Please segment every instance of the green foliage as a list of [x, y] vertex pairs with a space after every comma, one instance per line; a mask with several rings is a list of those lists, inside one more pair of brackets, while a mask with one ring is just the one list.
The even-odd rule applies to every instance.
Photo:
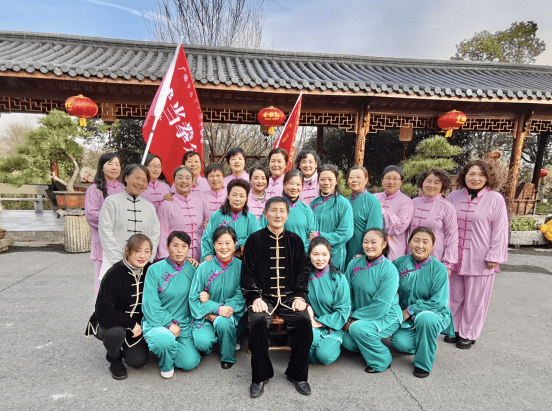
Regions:
[[457, 53], [450, 59], [457, 60], [484, 61], [496, 62], [521, 63], [527, 64], [535, 62], [537, 56], [541, 54], [545, 49], [545, 42], [536, 37], [536, 32], [538, 29], [537, 23], [531, 21], [526, 22], [514, 22], [509, 29], [492, 34], [487, 31], [483, 31], [474, 35], [471, 39], [467, 39], [456, 45]]
[[142, 157], [146, 147], [142, 134], [143, 120], [129, 119], [122, 119], [115, 122], [112, 127], [112, 136], [104, 147], [109, 151], [114, 152], [120, 158], [122, 166], [135, 163], [141, 163]]
[[543, 213], [541, 214], [551, 213], [552, 211], [552, 206], [550, 203], [546, 202], [547, 203], [541, 202], [537, 203], [536, 204], [536, 213]]
[[406, 179], [416, 176], [422, 172], [431, 168], [441, 168], [447, 170], [452, 170], [456, 167], [456, 163], [452, 160], [447, 158], [426, 158], [420, 155], [415, 155], [404, 162], [402, 166], [404, 170]]
[[401, 192], [406, 195], [412, 198], [414, 198], [418, 195], [419, 191], [418, 187], [409, 183], [404, 183], [401, 187]]
[[452, 145], [448, 142], [446, 138], [442, 136], [436, 135], [436, 136], [426, 139], [419, 143], [416, 148], [416, 153], [424, 157], [431, 158], [450, 158], [462, 154], [462, 149], [458, 147]]
[[345, 176], [343, 172], [344, 171], [339, 170], [339, 179], [338, 186], [340, 191], [343, 196], [348, 197], [351, 195], [351, 190], [348, 188]]
[[25, 134], [25, 142], [16, 147], [16, 155], [0, 160], [0, 182], [6, 183], [16, 186], [35, 183], [48, 183], [52, 163], [58, 161], [61, 179], [68, 181], [75, 169], [75, 165], [71, 157], [78, 163], [82, 160], [83, 149], [78, 143], [74, 141], [76, 137], [88, 137], [90, 133], [83, 131], [78, 125], [67, 113], [57, 110], [52, 110], [48, 115], [40, 119], [42, 126]]
[[513, 219], [510, 223], [510, 230], [513, 231], [530, 231], [537, 230], [536, 221], [535, 219], [527, 217], [520, 217]]

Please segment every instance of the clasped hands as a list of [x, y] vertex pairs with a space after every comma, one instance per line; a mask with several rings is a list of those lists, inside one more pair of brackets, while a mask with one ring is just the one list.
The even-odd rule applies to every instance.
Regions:
[[[252, 311], [255, 313], [260, 313], [264, 312], [268, 314], [268, 306], [265, 301], [261, 298], [257, 298], [252, 305]], [[300, 297], [295, 297], [291, 308], [294, 312], [297, 311], [304, 311], [307, 307], [306, 303], [304, 299]]]

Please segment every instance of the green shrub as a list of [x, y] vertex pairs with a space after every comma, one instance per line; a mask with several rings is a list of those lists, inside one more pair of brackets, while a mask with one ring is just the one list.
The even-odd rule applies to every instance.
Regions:
[[536, 204], [536, 213], [551, 213], [552, 211], [552, 206], [551, 204], [547, 202], [547, 203], [540, 202]]
[[520, 217], [513, 219], [510, 223], [510, 230], [513, 231], [530, 231], [537, 230], [536, 220], [532, 218], [524, 217]]

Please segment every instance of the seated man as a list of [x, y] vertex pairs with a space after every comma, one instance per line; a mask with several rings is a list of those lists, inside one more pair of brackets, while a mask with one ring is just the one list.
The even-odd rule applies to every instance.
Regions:
[[285, 374], [301, 394], [310, 395], [311, 391], [308, 381], [309, 352], [313, 337], [311, 321], [306, 308], [306, 298], [308, 290], [309, 267], [303, 243], [299, 236], [283, 228], [289, 214], [289, 206], [282, 197], [275, 197], [268, 200], [265, 207], [264, 215], [267, 220], [267, 227], [250, 235], [245, 245], [241, 275], [241, 287], [248, 308], [247, 312], [250, 331], [249, 348], [251, 352], [252, 382], [250, 389], [250, 397], [258, 397], [263, 393], [265, 386], [274, 373], [268, 352], [269, 346], [269, 328], [271, 317], [275, 312], [285, 320], [290, 338], [291, 354], [289, 363]]

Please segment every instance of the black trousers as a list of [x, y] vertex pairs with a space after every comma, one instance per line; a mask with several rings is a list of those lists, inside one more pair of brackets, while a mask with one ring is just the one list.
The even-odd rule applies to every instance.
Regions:
[[[298, 381], [308, 381], [309, 353], [313, 338], [311, 321], [307, 310], [295, 312], [285, 307], [280, 306], [276, 309], [275, 313], [281, 316], [287, 326], [287, 330], [290, 340], [291, 354], [287, 369], [284, 373], [289, 377]], [[252, 382], [259, 383], [273, 377], [274, 373], [268, 350], [269, 346], [270, 334], [269, 329], [271, 318], [267, 313], [254, 313], [251, 307], [248, 308], [248, 321], [250, 330], [249, 341], [249, 348], [251, 352]], [[265, 299], [271, 312], [275, 304], [270, 302]], [[291, 306], [293, 299], [286, 301], [286, 305]]]
[[125, 343], [126, 331], [123, 327], [118, 327], [104, 328], [99, 325], [98, 326], [96, 337], [103, 342], [109, 356], [113, 361], [122, 355], [128, 365], [134, 368], [141, 368], [146, 365], [149, 359], [149, 350], [146, 342], [143, 338], [137, 343], [130, 347]]

